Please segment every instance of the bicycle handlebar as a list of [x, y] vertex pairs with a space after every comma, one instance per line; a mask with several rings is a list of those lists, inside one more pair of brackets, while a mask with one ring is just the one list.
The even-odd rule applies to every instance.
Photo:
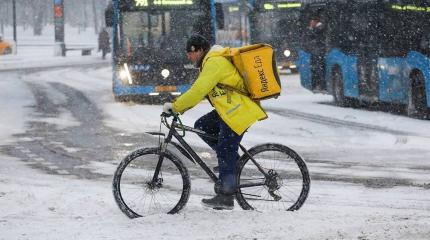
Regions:
[[[162, 112], [160, 116], [161, 116], [162, 120], [162, 122], [166, 127], [170, 129], [175, 125], [180, 127], [183, 132], [184, 133], [180, 136], [184, 137], [185, 135], [185, 129], [182, 123], [182, 122], [179, 117], [179, 114], [172, 111], [169, 112], [171, 113]], [[173, 117], [172, 122], [169, 126], [169, 123], [168, 125], [167, 118], [171, 118], [169, 117]], [[179, 122], [179, 124], [174, 124], [177, 122]]]
[[175, 116], [173, 112], [170, 113], [162, 112], [160, 116], [164, 118], [168, 118], [174, 116]]

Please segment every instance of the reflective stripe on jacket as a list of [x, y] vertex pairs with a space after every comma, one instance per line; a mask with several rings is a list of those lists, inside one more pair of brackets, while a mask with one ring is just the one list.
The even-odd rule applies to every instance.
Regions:
[[266, 114], [260, 106], [248, 97], [235, 91], [220, 88], [217, 84], [221, 84], [245, 91], [245, 87], [242, 78], [233, 64], [226, 58], [222, 56], [222, 50], [214, 50], [208, 52], [203, 61], [201, 71], [198, 77], [189, 90], [175, 100], [173, 104], [173, 110], [177, 112], [182, 113], [196, 105], [208, 95], [209, 100], [225, 123], [234, 131], [240, 135], [254, 123], [259, 120], [267, 118]]

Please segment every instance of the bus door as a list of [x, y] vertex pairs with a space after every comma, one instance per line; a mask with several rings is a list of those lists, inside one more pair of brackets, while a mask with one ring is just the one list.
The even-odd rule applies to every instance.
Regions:
[[[327, 26], [329, 19], [326, 13], [326, 5], [316, 4], [310, 4], [303, 9], [300, 18], [300, 29], [302, 30], [302, 34], [300, 46], [306, 53], [310, 54], [310, 59], [308, 60], [310, 64], [310, 88], [317, 91], [322, 90], [327, 90], [327, 86], [325, 78], [325, 57], [327, 50]], [[302, 76], [303, 70], [300, 70]]]
[[358, 87], [360, 100], [363, 100], [367, 102], [374, 102], [378, 101], [378, 65], [380, 29], [379, 18], [381, 13], [378, 5], [374, 3], [365, 3], [355, 2], [350, 9], [348, 28], [351, 32], [349, 38], [352, 38], [353, 45], [352, 52], [356, 55], [358, 60], [357, 65], [357, 72], [359, 83]]
[[407, 84], [405, 87], [407, 93], [405, 98], [408, 105], [407, 109], [410, 116], [427, 119], [430, 119], [430, 2], [425, 0], [411, 2], [407, 7], [398, 4], [393, 6], [392, 8], [403, 14], [403, 21], [405, 26], [403, 31], [405, 40], [408, 44], [409, 51], [407, 57]]

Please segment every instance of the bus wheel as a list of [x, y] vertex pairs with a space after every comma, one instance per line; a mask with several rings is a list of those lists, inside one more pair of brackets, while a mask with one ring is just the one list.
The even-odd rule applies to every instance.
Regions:
[[347, 102], [344, 95], [343, 79], [342, 74], [339, 67], [336, 67], [333, 72], [332, 77], [332, 83], [333, 88], [332, 90], [335, 104], [342, 107], [347, 106]]
[[410, 81], [411, 82], [408, 94], [407, 110], [407, 116], [420, 119], [429, 119], [430, 115], [430, 112], [427, 106], [427, 99], [425, 85], [425, 81], [424, 77], [422, 73], [417, 71], [411, 74]]

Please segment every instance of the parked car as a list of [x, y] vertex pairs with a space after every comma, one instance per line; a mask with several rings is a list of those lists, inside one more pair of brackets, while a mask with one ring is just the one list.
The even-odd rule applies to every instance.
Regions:
[[9, 43], [3, 40], [2, 36], [0, 34], [0, 55], [11, 54], [12, 52], [12, 45]]

